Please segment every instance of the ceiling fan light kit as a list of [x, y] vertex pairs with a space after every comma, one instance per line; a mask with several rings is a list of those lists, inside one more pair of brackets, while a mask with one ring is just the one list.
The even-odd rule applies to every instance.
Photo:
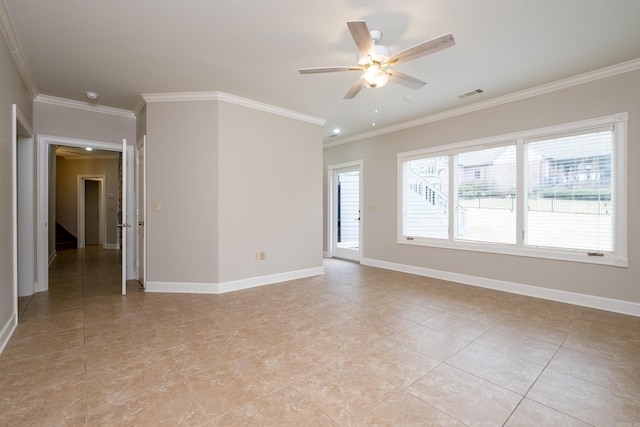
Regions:
[[366, 71], [362, 74], [361, 80], [365, 87], [372, 88], [378, 88], [384, 86], [388, 82], [390, 75], [389, 73], [385, 71], [379, 63], [375, 62], [375, 63], [366, 66]]
[[358, 50], [357, 66], [343, 66], [308, 68], [299, 68], [299, 74], [306, 74], [348, 71], [360, 71], [362, 75], [345, 95], [343, 99], [352, 99], [358, 94], [362, 87], [373, 88], [381, 88], [390, 80], [414, 90], [418, 90], [427, 83], [418, 79], [391, 69], [396, 64], [409, 61], [441, 50], [453, 46], [455, 42], [452, 34], [446, 34], [404, 50], [392, 55], [386, 46], [378, 44], [382, 35], [381, 30], [369, 30], [365, 21], [359, 20], [346, 22]]

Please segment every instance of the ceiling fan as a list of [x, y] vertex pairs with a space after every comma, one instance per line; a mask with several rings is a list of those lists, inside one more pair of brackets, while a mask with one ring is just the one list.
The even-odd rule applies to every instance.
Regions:
[[378, 30], [369, 30], [366, 21], [362, 20], [347, 21], [348, 27], [358, 49], [358, 64], [353, 66], [344, 66], [305, 68], [298, 69], [300, 74], [309, 74], [348, 71], [361, 71], [362, 75], [345, 95], [343, 99], [353, 99], [363, 87], [376, 88], [382, 87], [390, 80], [412, 89], [417, 90], [426, 84], [424, 81], [391, 69], [393, 65], [415, 59], [438, 51], [453, 46], [455, 42], [452, 34], [446, 34], [391, 55], [388, 47], [378, 44], [383, 33]]

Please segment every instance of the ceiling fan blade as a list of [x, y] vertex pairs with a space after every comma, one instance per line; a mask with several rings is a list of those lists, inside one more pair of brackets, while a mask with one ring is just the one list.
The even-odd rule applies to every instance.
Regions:
[[360, 20], [355, 21], [348, 21], [347, 24], [358, 50], [363, 57], [368, 57], [374, 50], [374, 43], [371, 37], [366, 21]]
[[388, 72], [390, 76], [389, 78], [396, 83], [412, 89], [417, 90], [424, 86], [426, 82], [405, 74], [398, 72], [394, 70], [389, 70]]
[[356, 82], [347, 93], [343, 98], [344, 99], [352, 99], [359, 93], [362, 88], [362, 83], [360, 79], [359, 78]]
[[299, 69], [299, 73], [302, 74], [325, 73], [333, 72], [352, 71], [362, 71], [364, 67], [354, 66], [335, 66], [333, 67], [325, 67], [307, 68], [303, 68]]
[[455, 45], [455, 41], [452, 35], [449, 33], [422, 43], [394, 54], [385, 61], [385, 65], [390, 65], [398, 63], [405, 62], [430, 54]]

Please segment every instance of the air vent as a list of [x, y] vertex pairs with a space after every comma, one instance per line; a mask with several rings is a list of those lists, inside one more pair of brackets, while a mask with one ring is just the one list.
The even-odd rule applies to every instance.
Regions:
[[485, 92], [481, 89], [477, 89], [460, 95], [458, 97], [462, 99], [463, 98], [464, 98], [479, 94]]

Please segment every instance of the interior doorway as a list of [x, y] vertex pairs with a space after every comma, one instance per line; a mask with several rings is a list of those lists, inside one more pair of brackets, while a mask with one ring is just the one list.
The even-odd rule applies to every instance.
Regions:
[[330, 194], [330, 228], [331, 256], [359, 262], [361, 258], [362, 222], [361, 210], [362, 192], [361, 180], [362, 176], [362, 161], [330, 166], [328, 171]]
[[105, 238], [106, 232], [106, 205], [105, 192], [104, 188], [106, 179], [105, 175], [78, 175], [77, 195], [78, 217], [78, 248], [82, 248], [88, 245], [100, 245], [108, 249]]
[[13, 255], [15, 307], [14, 311], [17, 317], [18, 303], [18, 297], [26, 297], [34, 294], [36, 290], [36, 246], [35, 221], [36, 209], [35, 204], [36, 198], [35, 175], [35, 148], [33, 138], [33, 131], [26, 119], [14, 103], [12, 110], [13, 122], [13, 173], [14, 183], [13, 214], [13, 245], [14, 251]]
[[[37, 141], [37, 168], [38, 172], [36, 214], [37, 224], [36, 228], [37, 278], [37, 291], [47, 291], [49, 286], [48, 266], [55, 256], [55, 181], [56, 159], [55, 148], [60, 146], [82, 148], [90, 147], [96, 150], [103, 150], [123, 153], [123, 168], [122, 175], [118, 181], [122, 180], [122, 201], [127, 201], [132, 205], [135, 199], [135, 194], [132, 180], [126, 181], [126, 175], [133, 175], [133, 162], [125, 163], [126, 157], [133, 157], [133, 146], [127, 146], [123, 139], [123, 144], [40, 135]], [[110, 249], [121, 249], [123, 256], [121, 261], [122, 275], [122, 289], [124, 294], [126, 280], [135, 278], [134, 264], [135, 250], [135, 240], [132, 229], [129, 224], [133, 223], [131, 212], [127, 212], [121, 223], [112, 226], [123, 226], [122, 242], [105, 245]], [[116, 190], [113, 195], [109, 194], [109, 198], [119, 199]], [[85, 196], [83, 184], [83, 191], [78, 191], [78, 196]], [[77, 205], [79, 210], [84, 206], [84, 202]], [[84, 225], [78, 228], [84, 233]], [[105, 184], [103, 180], [103, 201]]]

